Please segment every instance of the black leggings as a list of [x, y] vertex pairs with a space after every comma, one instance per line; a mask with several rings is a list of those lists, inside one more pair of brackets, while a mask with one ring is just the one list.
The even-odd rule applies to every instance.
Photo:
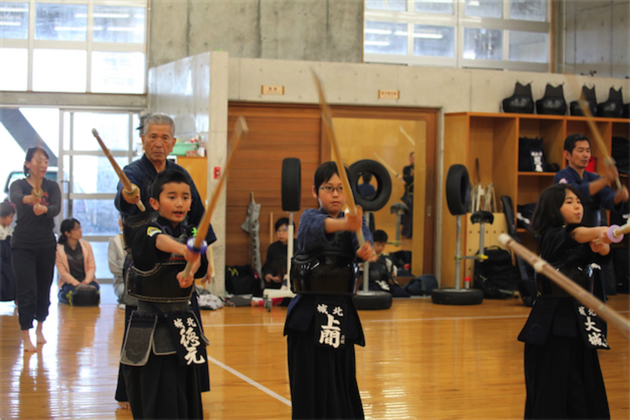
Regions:
[[33, 320], [40, 322], [45, 321], [49, 313], [50, 299], [50, 292], [54, 270], [56, 251], [56, 244], [47, 248], [35, 249], [12, 248], [12, 260], [17, 289], [17, 301], [19, 320], [21, 330], [27, 330], [33, 328]]

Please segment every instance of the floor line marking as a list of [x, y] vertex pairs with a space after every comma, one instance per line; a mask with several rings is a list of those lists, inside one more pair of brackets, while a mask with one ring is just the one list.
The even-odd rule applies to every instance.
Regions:
[[[482, 316], [469, 316], [447, 317], [423, 318], [399, 319], [364, 320], [361, 321], [362, 324], [396, 322], [400, 323], [405, 322], [426, 322], [428, 321], [469, 320], [500, 319], [528, 318], [529, 313], [524, 314], [508, 315]], [[257, 324], [204, 324], [204, 328], [209, 328], [242, 327], [261, 327], [284, 326], [284, 323], [261, 323]], [[617, 312], [621, 314], [630, 313], [630, 310], [617, 310]]]
[[290, 407], [291, 407], [291, 401], [285, 398], [261, 384], [255, 381], [241, 373], [221, 362], [217, 360], [210, 356], [208, 356], [208, 360], [220, 367], [224, 369], [248, 383]]
[[[474, 320], [493, 319], [516, 318], [527, 318], [527, 313], [522, 315], [491, 316], [471, 317], [448, 317], [426, 318], [398, 319], [368, 320], [362, 320], [361, 324], [376, 323], [399, 322], [416, 322], [433, 321], [456, 320]], [[277, 326], [284, 326], [284, 323], [268, 323], [264, 324], [204, 324], [204, 328], [219, 327], [223, 328], [226, 327], [244, 327]]]

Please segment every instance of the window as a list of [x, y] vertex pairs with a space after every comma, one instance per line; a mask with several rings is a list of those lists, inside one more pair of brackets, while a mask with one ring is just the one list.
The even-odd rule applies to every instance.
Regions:
[[487, 68], [547, 72], [550, 67], [549, 45], [551, 41], [550, 4], [549, 0], [366, 0], [364, 11], [364, 62], [370, 62], [444, 66], [449, 67]]
[[60, 92], [83, 92], [140, 94], [145, 93], [147, 0], [52, 0], [8, 1], [0, 0], [0, 63], [11, 63], [11, 66], [0, 66], [0, 90]]

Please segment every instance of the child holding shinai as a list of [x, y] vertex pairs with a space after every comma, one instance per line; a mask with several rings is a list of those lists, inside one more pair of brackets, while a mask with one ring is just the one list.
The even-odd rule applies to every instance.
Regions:
[[[138, 298], [138, 309], [132, 313], [123, 345], [121, 360], [130, 407], [134, 418], [203, 418], [201, 391], [196, 365], [206, 362], [199, 350], [208, 344], [200, 328], [200, 321], [190, 308], [189, 302], [194, 286], [195, 272], [199, 278], [205, 275], [207, 260], [199, 257], [205, 249], [194, 249], [193, 226], [186, 226], [185, 219], [191, 205], [191, 189], [188, 177], [180, 171], [166, 170], [159, 173], [154, 181], [150, 204], [159, 214], [156, 220], [145, 225], [135, 236], [132, 248], [133, 264], [130, 268], [127, 286], [130, 295]], [[192, 262], [192, 269], [185, 277], [184, 272], [187, 262]]]
[[[291, 277], [294, 290], [297, 294], [289, 305], [284, 332], [287, 337], [289, 373], [293, 418], [336, 418], [352, 419], [365, 418], [356, 378], [355, 355], [355, 344], [365, 346], [364, 337], [359, 317], [351, 297], [356, 291], [357, 274], [356, 259], [368, 260], [373, 254], [370, 231], [364, 223], [360, 207], [354, 216], [341, 211], [346, 203], [346, 194], [352, 194], [344, 191], [336, 162], [325, 162], [318, 167], [314, 175], [312, 193], [320, 205], [320, 209], [307, 209], [301, 216], [298, 230], [296, 255], [293, 260]], [[360, 248], [356, 232], [361, 229], [366, 242]]]
[[[524, 355], [526, 394], [525, 419], [573, 418], [605, 419], [610, 417], [606, 391], [598, 356], [598, 350], [608, 350], [606, 323], [594, 312], [583, 305], [546, 276], [537, 273], [537, 285], [539, 293], [528, 319], [518, 338], [525, 343]], [[580, 224], [585, 212], [578, 192], [572, 185], [563, 183], [551, 186], [542, 192], [531, 219], [531, 229], [540, 242], [541, 258], [565, 275], [601, 300], [605, 298], [604, 287], [599, 276], [601, 258], [609, 253], [611, 240], [608, 235], [609, 227], [587, 227]]]

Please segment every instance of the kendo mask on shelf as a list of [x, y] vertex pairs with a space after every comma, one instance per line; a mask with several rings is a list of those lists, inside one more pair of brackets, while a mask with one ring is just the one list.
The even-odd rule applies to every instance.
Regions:
[[[590, 110], [592, 116], [597, 115], [597, 102], [596, 97], [595, 86], [589, 89], [585, 84], [582, 88], [582, 90], [580, 99], [586, 101]], [[578, 101], [577, 100], [570, 103], [570, 115], [575, 116], [584, 116], [584, 115]]]
[[621, 86], [617, 91], [612, 86], [609, 91], [609, 96], [608, 100], [597, 105], [597, 117], [616, 118], [623, 118], [623, 107], [622, 90]]
[[534, 105], [531, 87], [531, 83], [523, 85], [518, 82], [516, 82], [513, 95], [507, 98], [503, 99], [502, 104], [503, 111], [507, 113], [514, 113], [533, 114], [534, 110]]
[[563, 92], [563, 86], [561, 85], [554, 87], [548, 83], [546, 86], [544, 97], [536, 101], [536, 110], [538, 114], [547, 115], [566, 115], [567, 107]]

